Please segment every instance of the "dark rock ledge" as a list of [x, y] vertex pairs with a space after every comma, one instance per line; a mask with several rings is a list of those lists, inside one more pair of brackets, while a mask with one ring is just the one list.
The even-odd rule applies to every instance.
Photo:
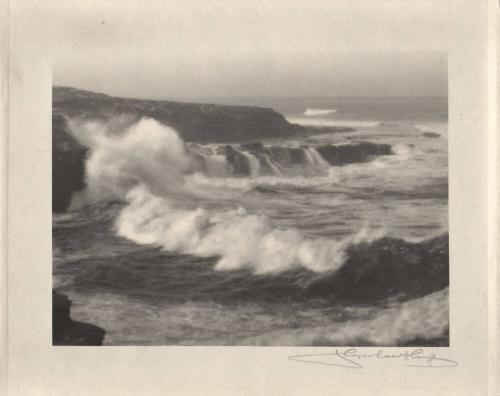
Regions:
[[53, 306], [53, 313], [52, 337], [54, 346], [60, 345], [73, 346], [98, 346], [102, 345], [105, 333], [103, 329], [94, 325], [72, 320], [70, 316], [70, 310], [71, 302], [67, 296], [60, 294], [53, 290], [52, 292]]

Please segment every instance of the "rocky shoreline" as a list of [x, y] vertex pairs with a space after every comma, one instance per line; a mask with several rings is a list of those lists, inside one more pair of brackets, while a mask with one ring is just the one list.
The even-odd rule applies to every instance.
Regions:
[[[173, 127], [184, 141], [196, 143], [247, 143], [270, 138], [284, 138], [319, 133], [316, 129], [289, 123], [283, 115], [269, 108], [245, 106], [233, 106], [197, 103], [187, 103], [162, 100], [149, 100], [113, 97], [106, 95], [68, 87], [54, 87], [52, 102], [53, 107], [52, 122], [52, 148], [53, 212], [64, 212], [69, 208], [73, 194], [84, 189], [85, 159], [89, 149], [80, 143], [67, 131], [66, 118], [109, 121], [119, 116], [126, 117], [128, 123], [132, 123], [143, 117], [151, 118], [167, 126]], [[332, 127], [330, 131], [340, 132], [353, 130], [352, 128]], [[330, 148], [327, 153], [330, 157], [334, 154], [340, 158], [342, 154], [341, 149], [333, 154]], [[356, 155], [372, 154], [366, 148]]]

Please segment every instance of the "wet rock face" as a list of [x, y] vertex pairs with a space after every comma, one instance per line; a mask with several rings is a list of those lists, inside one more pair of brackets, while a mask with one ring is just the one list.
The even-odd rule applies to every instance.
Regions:
[[103, 329], [94, 325], [89, 324], [72, 320], [70, 316], [70, 312], [71, 302], [67, 296], [58, 293], [53, 290], [52, 295], [53, 302], [52, 325], [53, 345], [82, 346], [97, 346], [102, 345], [105, 333]]
[[356, 144], [334, 145], [328, 145], [317, 147], [316, 149], [324, 159], [332, 165], [343, 165], [352, 163], [369, 161], [373, 156], [386, 155], [392, 154], [391, 145], [387, 144], [377, 144], [369, 142], [361, 142]]
[[345, 264], [333, 274], [319, 279], [311, 283], [307, 289], [308, 295], [328, 295], [335, 300], [344, 300], [358, 303], [362, 302], [369, 303], [393, 297], [404, 300], [420, 297], [435, 291], [441, 290], [449, 285], [449, 271], [448, 234], [420, 243], [410, 243], [399, 239], [385, 238], [378, 240], [371, 244], [361, 244], [352, 246], [348, 251], [348, 258]]
[[52, 154], [52, 208], [53, 212], [63, 212], [69, 207], [73, 194], [85, 188], [85, 160], [87, 153], [87, 148], [79, 144], [71, 135], [67, 133], [65, 123], [63, 117], [59, 116], [53, 116], [52, 125], [53, 131]]
[[[273, 174], [273, 170], [271, 166], [271, 162], [278, 167], [289, 167], [297, 165], [302, 165], [307, 166], [311, 165], [310, 153], [308, 157], [309, 146], [298, 147], [276, 146], [265, 146], [261, 143], [249, 143], [241, 144], [237, 150], [229, 145], [225, 147], [224, 153], [228, 162], [232, 166], [234, 175], [242, 175], [247, 176], [251, 174], [251, 168], [247, 154], [253, 157], [258, 163], [261, 171], [267, 174]], [[368, 142], [360, 142], [346, 145], [326, 145], [312, 147], [318, 152], [319, 156], [333, 166], [340, 166], [355, 163], [366, 162], [372, 160], [377, 156], [393, 154], [390, 145], [386, 144], [376, 144]]]
[[247, 158], [242, 154], [234, 149], [230, 145], [226, 145], [224, 149], [224, 153], [227, 161], [230, 165], [232, 169], [232, 174], [239, 176], [247, 176], [251, 174], [250, 166]]

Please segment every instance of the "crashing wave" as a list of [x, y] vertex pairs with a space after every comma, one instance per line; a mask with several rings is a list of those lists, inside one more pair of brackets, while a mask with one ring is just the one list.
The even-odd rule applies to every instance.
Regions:
[[[266, 216], [253, 214], [238, 206], [231, 210], [209, 209], [204, 205], [212, 206], [225, 198], [222, 190], [214, 191], [197, 185], [190, 176], [200, 171], [200, 161], [204, 170], [210, 168], [225, 175], [229, 170], [224, 167], [220, 151], [216, 151], [215, 158], [190, 151], [174, 130], [151, 119], [142, 119], [121, 133], [107, 133], [106, 126], [98, 123], [72, 125], [75, 137], [84, 134], [91, 151], [86, 163], [86, 186], [85, 199], [91, 202], [106, 199], [118, 199], [128, 203], [118, 217], [116, 228], [119, 234], [139, 244], [153, 244], [170, 251], [205, 257], [218, 256], [217, 270], [249, 268], [255, 273], [276, 273], [302, 267], [317, 273], [339, 269], [346, 260], [346, 249], [352, 244], [371, 241], [382, 236], [381, 231], [362, 230], [340, 240], [314, 239], [303, 236], [297, 229], [277, 229]], [[371, 155], [389, 154], [390, 146], [361, 143], [353, 145], [319, 147], [313, 155], [310, 148], [266, 147], [260, 144], [242, 145], [237, 150], [231, 146], [223, 146], [223, 154], [232, 174], [251, 174], [265, 169], [275, 175], [284, 167], [299, 163], [308, 163], [315, 168], [352, 161], [366, 161]], [[255, 162], [249, 159], [250, 154], [255, 157]]]
[[[235, 145], [213, 145], [185, 144], [179, 139], [177, 150], [182, 150], [184, 154], [181, 159], [192, 172], [200, 172], [208, 176], [222, 177], [235, 176], [254, 176], [272, 175], [279, 176], [284, 174], [296, 167], [314, 172], [327, 170], [330, 166], [338, 166], [369, 161], [378, 156], [395, 154], [390, 144], [379, 144], [368, 142], [361, 142], [346, 144], [327, 144], [296, 147], [265, 145], [258, 143]], [[107, 142], [110, 150], [121, 150], [124, 143], [123, 134], [117, 132], [119, 125], [129, 135], [126, 140], [127, 144], [148, 145], [152, 140], [151, 132], [157, 135], [167, 131], [177, 134], [173, 129], [163, 126], [155, 121], [143, 119], [137, 123], [129, 125], [130, 120], [121, 121], [118, 119], [106, 124], [98, 122], [90, 122], [80, 123], [69, 120], [69, 131], [86, 147], [97, 147]], [[154, 158], [159, 154], [152, 151], [152, 163], [160, 163], [161, 158]], [[87, 171], [92, 171], [91, 164], [87, 166]], [[138, 130], [144, 128], [144, 132]]]
[[217, 257], [216, 270], [250, 269], [255, 274], [278, 273], [298, 268], [304, 268], [316, 272], [335, 271], [343, 265], [346, 259], [346, 249], [352, 244], [372, 241], [382, 236], [382, 232], [363, 229], [358, 233], [339, 240], [333, 240], [320, 238], [314, 239], [303, 236], [297, 229], [278, 229], [264, 216], [249, 213], [241, 207], [233, 210], [213, 211], [199, 207], [195, 209], [180, 209], [169, 203], [167, 199], [153, 195], [141, 186], [127, 193], [128, 205], [122, 210], [117, 221], [118, 234], [140, 244], [150, 244], [159, 246], [168, 251], [204, 257]]
[[[84, 134], [90, 147], [90, 154], [86, 163], [86, 186], [85, 199], [89, 202], [110, 199], [126, 202], [115, 223], [118, 234], [139, 244], [151, 244], [172, 252], [203, 257], [216, 257], [216, 270], [249, 270], [255, 274], [282, 273], [301, 269], [326, 275], [308, 285], [302, 292], [306, 295], [327, 295], [334, 299], [345, 298], [364, 300], [366, 292], [370, 298], [384, 298], [394, 294], [412, 295], [419, 290], [429, 290], [411, 282], [426, 283], [432, 288], [436, 280], [442, 286], [448, 283], [442, 272], [447, 266], [447, 249], [438, 254], [429, 246], [382, 239], [383, 231], [364, 228], [357, 232], [339, 239], [315, 238], [305, 236], [295, 228], [277, 228], [267, 216], [256, 214], [234, 203], [232, 192], [216, 180], [232, 181], [231, 175], [252, 175], [269, 172], [269, 185], [288, 180], [277, 173], [296, 164], [306, 164], [312, 168], [319, 169], [351, 162], [363, 162], [374, 156], [392, 153], [390, 146], [365, 143], [311, 147], [289, 147], [267, 146], [257, 143], [237, 146], [187, 147], [174, 130], [150, 119], [143, 119], [119, 133], [108, 133], [104, 124], [77, 125], [72, 129], [75, 137]], [[385, 285], [383, 281], [393, 273], [403, 276], [399, 286]], [[369, 285], [374, 278], [379, 286], [373, 291]], [[432, 266], [435, 260], [439, 261], [439, 266]], [[432, 279], [425, 278], [428, 274], [434, 274]]]

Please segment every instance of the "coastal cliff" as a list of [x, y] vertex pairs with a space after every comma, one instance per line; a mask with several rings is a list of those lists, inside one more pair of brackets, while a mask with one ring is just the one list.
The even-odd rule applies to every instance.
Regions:
[[108, 120], [124, 114], [132, 120], [148, 117], [177, 130], [183, 140], [190, 142], [241, 142], [273, 137], [288, 137], [305, 132], [305, 128], [287, 122], [282, 115], [269, 108], [191, 103], [185, 103], [161, 100], [147, 100], [112, 97], [107, 95], [68, 87], [53, 87], [52, 140], [53, 212], [63, 212], [68, 208], [74, 193], [80, 191], [85, 187], [84, 176], [84, 164], [88, 149], [80, 144], [68, 132], [65, 121], [66, 117], [94, 120]]
[[148, 117], [177, 130], [183, 140], [195, 142], [232, 142], [249, 141], [272, 137], [287, 137], [306, 129], [298, 125], [291, 124], [279, 113], [270, 108], [243, 106], [235, 106], [195, 103], [187, 103], [162, 100], [149, 100], [114, 97], [93, 92], [66, 87], [53, 87], [53, 116], [64, 116], [79, 117], [91, 119], [108, 119], [124, 114], [134, 117]]

